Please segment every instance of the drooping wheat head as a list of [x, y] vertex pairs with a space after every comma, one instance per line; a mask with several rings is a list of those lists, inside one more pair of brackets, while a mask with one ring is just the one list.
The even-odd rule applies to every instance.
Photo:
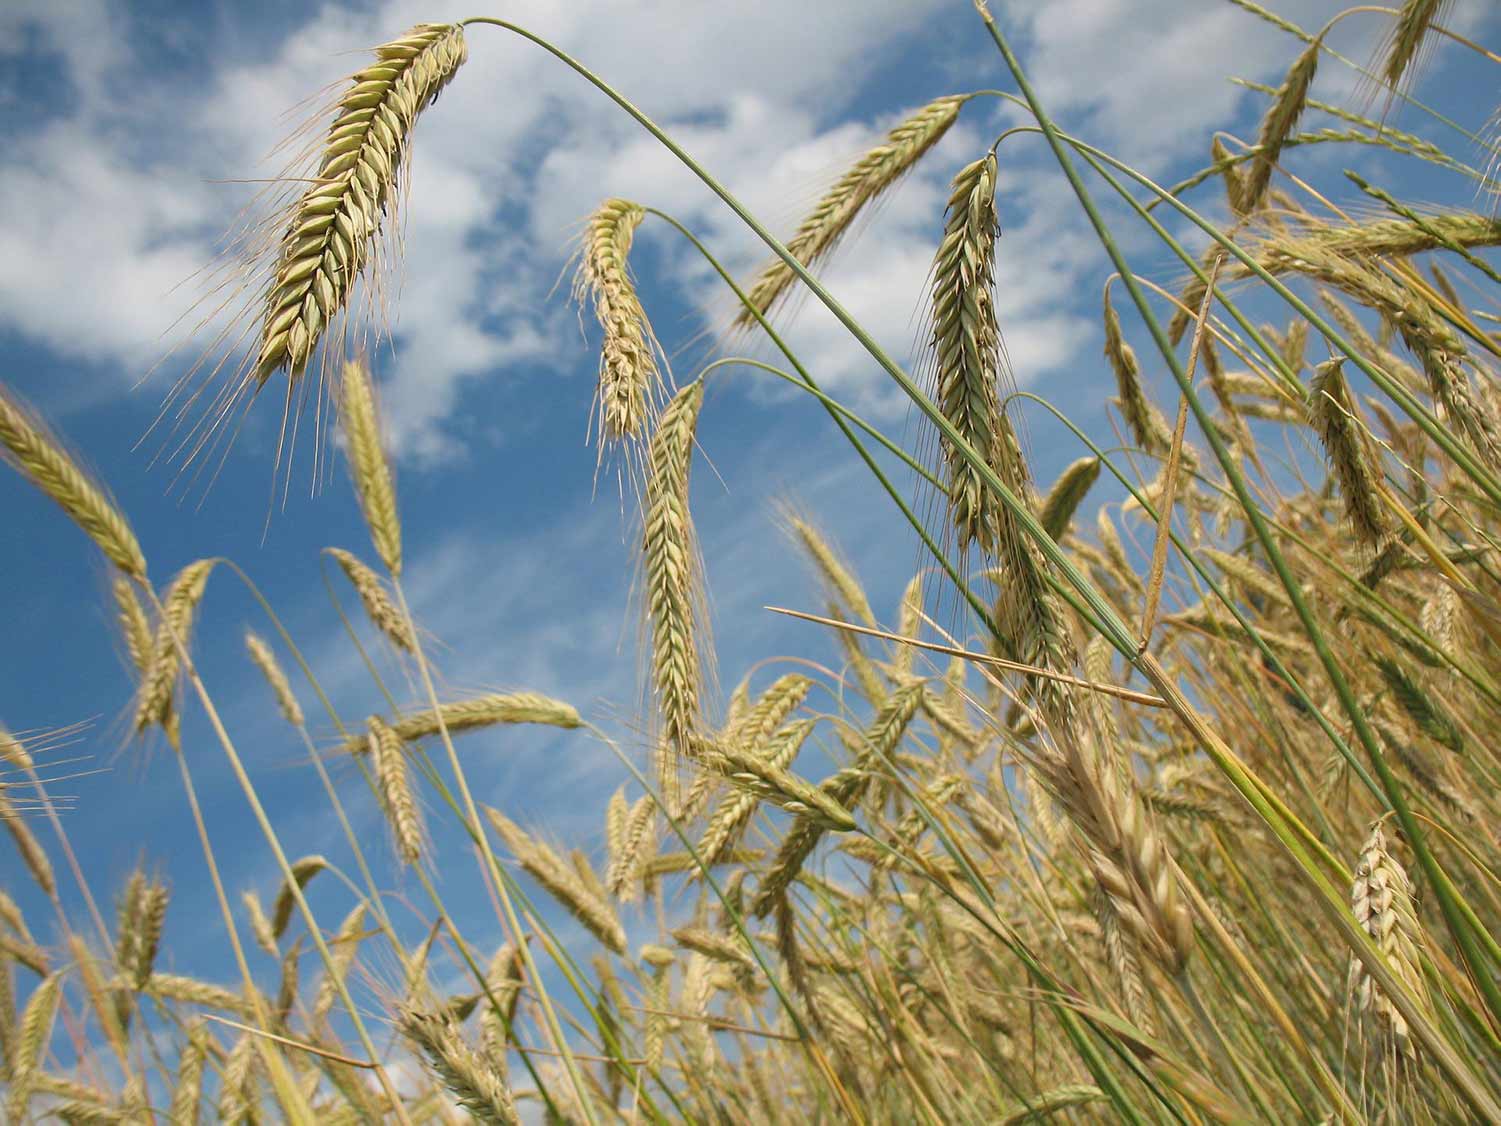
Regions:
[[[1412, 884], [1405, 870], [1388, 848], [1382, 826], [1377, 822], [1362, 847], [1351, 891], [1351, 906], [1359, 925], [1368, 933], [1404, 983], [1421, 999], [1427, 996], [1421, 967], [1422, 931], [1415, 911]], [[1351, 959], [1349, 987], [1361, 1016], [1373, 1024], [1381, 1040], [1409, 1060], [1416, 1055], [1407, 1021], [1359, 959]]]
[[1257, 143], [1258, 152], [1243, 180], [1240, 195], [1241, 210], [1246, 213], [1257, 211], [1264, 203], [1282, 147], [1295, 128], [1307, 104], [1308, 94], [1316, 74], [1323, 40], [1319, 37], [1308, 44], [1291, 66], [1261, 122]]
[[[786, 244], [788, 251], [807, 269], [832, 252], [862, 210], [892, 186], [940, 141], [954, 123], [966, 99], [961, 96], [948, 96], [936, 99], [893, 128], [881, 144], [869, 151], [827, 191]], [[747, 291], [749, 305], [766, 317], [794, 284], [797, 276], [785, 262], [780, 259], [768, 264]], [[757, 319], [743, 308], [735, 318], [736, 328], [753, 328]]]
[[412, 131], [421, 112], [430, 105], [467, 57], [467, 45], [459, 25], [419, 24], [394, 41], [375, 47], [375, 61], [353, 75], [331, 125], [313, 183], [293, 207], [278, 252], [278, 264], [268, 293], [252, 378], [261, 386], [278, 370], [286, 370], [293, 381], [301, 377], [327, 331], [345, 311], [356, 281], [371, 262], [383, 227], [394, 219]]
[[126, 576], [138, 580], [146, 578], [146, 561], [132, 528], [108, 496], [78, 465], [38, 419], [9, 389], [0, 385], [0, 456], [60, 506]]
[[574, 289], [575, 301], [589, 300], [603, 333], [598, 384], [595, 393], [593, 427], [597, 432], [601, 456], [607, 446], [644, 440], [655, 420], [665, 383], [658, 364], [656, 339], [640, 301], [627, 261], [634, 235], [646, 212], [639, 204], [614, 197], [603, 202], [587, 220]]
[[[490, 694], [442, 703], [436, 712], [430, 709], [407, 713], [387, 723], [391, 731], [405, 743], [437, 735], [445, 729], [452, 733], [481, 729], [497, 725], [534, 724], [569, 729], [579, 728], [583, 721], [576, 709], [566, 703], [532, 692]], [[362, 754], [369, 747], [364, 736], [352, 736], [342, 747], [349, 754]]]

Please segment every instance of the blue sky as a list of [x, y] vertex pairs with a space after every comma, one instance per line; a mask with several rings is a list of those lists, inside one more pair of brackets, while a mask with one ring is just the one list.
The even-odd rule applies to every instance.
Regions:
[[[194, 275], [250, 195], [296, 104], [361, 64], [361, 50], [417, 23], [485, 13], [484, 3], [264, 4], [20, 3], [0, 10], [0, 378], [39, 406], [114, 492], [135, 526], [159, 582], [191, 559], [225, 554], [248, 570], [298, 639], [348, 722], [381, 705], [327, 598], [317, 553], [328, 545], [373, 554], [341, 468], [313, 494], [304, 459], [266, 529], [280, 400], [258, 402], [211, 493], [179, 497], [141, 439], [184, 360], [176, 355], [141, 381], [179, 339]], [[622, 195], [672, 211], [743, 276], [764, 254], [705, 189], [575, 76], [500, 30], [473, 29], [468, 63], [417, 129], [394, 346], [376, 359], [397, 459], [411, 596], [448, 692], [527, 687], [569, 699], [640, 754], [634, 530], [584, 444], [598, 345], [558, 287], [579, 221], [605, 196]], [[666, 126], [775, 229], [787, 232], [825, 184], [904, 112], [939, 94], [1011, 84], [966, 0], [770, 0], [764, 3], [507, 3], [505, 14], [575, 52]], [[142, 854], [175, 885], [167, 940], [174, 969], [227, 979], [230, 967], [173, 766], [165, 751], [124, 744], [130, 690], [100, 559], [55, 510], [14, 476], [0, 476], [0, 618], [12, 643], [0, 647], [0, 719], [18, 732], [92, 721], [76, 743], [53, 757], [83, 756], [67, 829], [104, 901]], [[887, 617], [920, 557], [916, 543], [814, 404], [747, 374], [713, 383], [701, 424], [694, 499], [726, 692], [753, 661], [776, 654], [831, 655], [826, 638], [763, 613], [766, 602], [814, 607], [816, 590], [776, 526], [775, 501], [795, 500], [848, 552]], [[1278, 82], [1299, 44], [1229, 4], [1200, 0], [1056, 0], [996, 5], [1051, 109], [1069, 127], [1166, 180], [1200, 165], [1215, 127], [1251, 136], [1263, 102], [1223, 76]], [[1017, 381], [1050, 397], [1099, 439], [1111, 435], [1098, 312], [1103, 259], [1039, 142], [1021, 137], [1002, 147], [999, 311]], [[830, 286], [897, 356], [911, 356], [949, 178], [1013, 119], [982, 100], [824, 270]], [[212, 580], [196, 636], [198, 660], [291, 853], [348, 858], [310, 770], [242, 651], [243, 627], [273, 633], [235, 578], [223, 570]], [[554, 837], [598, 849], [606, 797], [627, 775], [609, 752], [579, 735], [508, 731], [465, 738], [461, 748], [479, 799]], [[647, 222], [632, 257], [647, 307], [683, 378], [709, 358], [729, 308], [700, 261], [664, 226]], [[230, 888], [275, 892], [275, 868], [194, 705], [185, 737]], [[894, 390], [821, 310], [804, 306], [788, 319], [790, 339], [825, 386], [900, 435], [915, 430]], [[1491, 107], [1466, 102], [1471, 60], [1444, 49], [1421, 91], [1476, 125]], [[1082, 452], [1041, 419], [1030, 419], [1032, 465], [1043, 483]], [[445, 890], [462, 898], [479, 885], [456, 837], [439, 835]], [[1441, 202], [1467, 203], [1464, 189], [1393, 161], [1387, 184], [1429, 186]], [[1380, 24], [1351, 19], [1333, 41], [1352, 58], [1369, 59]], [[370, 796], [347, 771], [342, 787], [371, 841], [384, 832]], [[1290, 0], [1277, 7], [1316, 28], [1339, 5]], [[1350, 101], [1350, 74], [1326, 65], [1315, 96]], [[315, 899], [333, 926], [349, 904], [332, 882]], [[6, 880], [40, 928], [44, 908], [17, 872]], [[1300, 167], [1337, 182], [1341, 158], [1311, 153]], [[1139, 241], [1131, 249], [1167, 283], [1182, 275]], [[1455, 23], [1481, 28], [1481, 0], [1458, 5]], [[401, 669], [384, 662], [399, 698], [417, 698]], [[1211, 183], [1194, 199], [1216, 212], [1220, 191]], [[471, 895], [476, 929], [488, 913]]]

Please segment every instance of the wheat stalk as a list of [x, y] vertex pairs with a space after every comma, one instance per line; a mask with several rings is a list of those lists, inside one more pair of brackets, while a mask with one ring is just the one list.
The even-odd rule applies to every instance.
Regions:
[[[882, 143], [867, 152], [826, 192], [786, 244], [787, 251], [807, 269], [832, 252], [862, 210], [902, 178], [949, 131], [966, 99], [961, 96], [945, 96], [932, 101], [892, 129]], [[738, 328], [749, 328], [757, 324], [755, 313], [767, 316], [796, 280], [796, 273], [780, 258], [768, 264], [748, 288], [747, 304], [734, 319]]]
[[392, 576], [400, 575], [402, 567], [401, 531], [390, 467], [383, 444], [374, 388], [368, 366], [362, 360], [345, 363], [343, 371], [340, 419], [345, 433], [352, 477], [364, 516], [378, 554]]
[[460, 25], [418, 24], [397, 40], [375, 47], [375, 61], [351, 77], [351, 85], [340, 100], [312, 184], [292, 208], [267, 297], [253, 376], [262, 385], [276, 370], [285, 369], [294, 380], [303, 373], [326, 330], [345, 309], [355, 282], [370, 262], [377, 238], [398, 200], [409, 140], [419, 114], [433, 101], [467, 57], [467, 46]]
[[4, 448], [3, 458], [64, 510], [126, 576], [139, 580], [146, 576], [146, 562], [132, 529], [102, 488], [92, 481], [38, 419], [9, 389], [0, 384], [0, 443]]

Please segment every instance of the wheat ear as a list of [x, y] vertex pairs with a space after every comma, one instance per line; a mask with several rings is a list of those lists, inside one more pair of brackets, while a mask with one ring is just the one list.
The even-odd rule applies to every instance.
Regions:
[[387, 816], [396, 841], [398, 853], [407, 864], [416, 864], [421, 859], [425, 832], [419, 808], [411, 789], [405, 756], [405, 745], [399, 736], [378, 717], [370, 717], [368, 724], [368, 743]]
[[134, 718], [134, 729], [137, 734], [143, 733], [153, 724], [159, 724], [172, 736], [174, 732], [173, 694], [180, 665], [179, 652], [174, 636], [185, 648], [189, 642], [197, 607], [205, 592], [207, 583], [217, 560], [198, 560], [186, 566], [173, 578], [163, 602], [163, 613], [155, 635], [150, 666], [142, 678]]
[[[1402, 980], [1420, 998], [1427, 999], [1421, 968], [1422, 931], [1416, 915], [1411, 882], [1403, 867], [1388, 849], [1381, 824], [1377, 822], [1362, 847], [1351, 891], [1352, 910], [1360, 926], [1367, 932]], [[1405, 1018], [1357, 958], [1351, 961], [1349, 986], [1360, 1012], [1378, 1025], [1379, 1031], [1401, 1054], [1410, 1058], [1415, 1054]]]
[[9, 1092], [5, 1104], [9, 1120], [18, 1121], [22, 1119], [50, 1040], [53, 1022], [61, 995], [61, 972], [46, 976], [35, 988], [21, 1015], [16, 1033], [14, 1055], [10, 1063]]
[[398, 200], [409, 140], [419, 114], [433, 101], [467, 57], [467, 45], [459, 25], [418, 24], [400, 38], [375, 48], [375, 62], [354, 74], [330, 128], [313, 183], [294, 206], [278, 251], [278, 263], [268, 293], [253, 377], [261, 385], [279, 368], [296, 378], [305, 370], [327, 328], [346, 308], [355, 281], [370, 263], [383, 224]]
[[174, 1126], [197, 1126], [200, 1112], [203, 1073], [208, 1047], [208, 1033], [204, 1023], [200, 1020], [190, 1027], [186, 1043], [179, 1054], [177, 1078], [172, 1094], [169, 1117]]
[[1063, 470], [1045, 495], [1038, 509], [1038, 521], [1051, 538], [1059, 540], [1068, 529], [1075, 513], [1100, 475], [1102, 464], [1101, 459], [1092, 456], [1076, 460]]
[[614, 197], [603, 202], [587, 220], [578, 270], [574, 282], [574, 298], [580, 302], [587, 298], [604, 333], [594, 411], [601, 451], [609, 444], [643, 438], [653, 421], [664, 384], [656, 355], [656, 341], [629, 270], [628, 257], [635, 232], [646, 214], [641, 205]]
[[[864, 208], [903, 177], [945, 134], [953, 124], [966, 98], [959, 96], [944, 96], [929, 103], [891, 130], [882, 143], [869, 151], [828, 190], [786, 244], [789, 253], [807, 269], [829, 254]], [[748, 289], [748, 305], [763, 316], [767, 316], [796, 280], [796, 274], [782, 259], [769, 263]], [[739, 329], [755, 326], [757, 317], [748, 309], [741, 309], [734, 323]]]
[[260, 637], [248, 630], [245, 635], [245, 642], [248, 655], [272, 689], [283, 717], [294, 727], [303, 727], [305, 719], [302, 710], [291, 688], [289, 680], [279, 664], [271, 647]]
[[341, 923], [330, 943], [332, 962], [319, 986], [313, 1008], [314, 1023], [324, 1020], [330, 1011], [337, 997], [340, 983], [344, 980], [358, 953], [359, 944], [365, 933], [364, 922], [366, 911], [366, 905], [363, 901], [356, 904]]
[[273, 902], [272, 917], [272, 933], [277, 939], [281, 938], [290, 922], [295, 905], [294, 881], [297, 889], [305, 888], [312, 878], [329, 867], [327, 859], [320, 855], [309, 855], [298, 859], [290, 864], [291, 881], [283, 881]]
[[1240, 195], [1241, 208], [1244, 213], [1254, 212], [1261, 207], [1270, 185], [1272, 174], [1284, 144], [1293, 131], [1307, 103], [1308, 93], [1316, 73], [1322, 45], [1322, 36], [1311, 41], [1291, 66], [1261, 123], [1256, 147], [1257, 155], [1243, 178]]
[[680, 390], [665, 407], [649, 446], [643, 536], [647, 611], [651, 626], [651, 671], [661, 723], [655, 752], [658, 783], [668, 810], [676, 810], [680, 801], [679, 761], [695, 754], [694, 737], [699, 723], [700, 693], [703, 670], [697, 639], [699, 631], [700, 571], [689, 505], [689, 477], [697, 423], [705, 387], [697, 380]]
[[1405, 0], [1400, 9], [1389, 39], [1381, 69], [1382, 78], [1393, 91], [1397, 90], [1419, 54], [1424, 37], [1439, 20], [1443, 11], [1451, 0]]
[[[579, 713], [570, 705], [536, 693], [519, 692], [503, 694], [496, 693], [441, 704], [437, 712], [427, 709], [406, 714], [387, 725], [404, 743], [432, 736], [445, 729], [451, 733], [508, 724], [536, 724], [568, 729], [578, 728], [583, 723]], [[359, 754], [369, 748], [364, 736], [353, 736], [342, 747], [348, 753]]]
[[137, 990], [144, 989], [152, 974], [164, 925], [170, 894], [164, 884], [147, 879], [142, 870], [133, 872], [121, 901], [116, 949], [116, 962], [119, 970]]
[[[898, 746], [920, 704], [922, 693], [921, 684], [911, 684], [896, 689], [887, 696], [858, 741], [858, 756], [855, 763], [838, 771], [823, 783], [821, 787], [831, 800], [845, 810], [854, 810], [868, 787], [874, 774], [884, 770], [883, 762]], [[824, 835], [825, 828], [813, 819], [801, 818], [795, 822], [784, 838], [771, 867], [762, 878], [751, 908], [752, 913], [763, 917], [774, 907], [798, 875]]]
[[1338, 479], [1347, 517], [1358, 538], [1370, 548], [1381, 547], [1391, 532], [1390, 520], [1376, 490], [1380, 475], [1365, 429], [1358, 419], [1342, 369], [1343, 359], [1336, 359], [1318, 364], [1308, 392], [1308, 408], [1310, 423], [1316, 431]]
[[0, 384], [0, 444], [5, 448], [2, 457], [63, 509], [122, 572], [134, 579], [144, 579], [147, 564], [131, 527], [102, 488], [90, 479], [32, 412], [27, 409], [9, 389]]
[[[756, 792], [748, 787], [738, 787], [724, 797], [711, 815], [696, 849], [703, 864], [707, 867], [721, 862], [736, 846], [760, 800]], [[817, 721], [809, 719], [794, 724], [764, 747], [757, 744], [750, 753], [763, 757], [767, 765], [778, 770], [784, 770], [793, 761]]]
[[402, 564], [401, 531], [390, 467], [383, 443], [374, 387], [368, 366], [363, 361], [351, 361], [344, 365], [341, 384], [341, 420], [346, 438], [352, 478], [377, 553], [392, 576], [401, 574]]
[[30, 829], [21, 813], [10, 800], [4, 784], [0, 784], [0, 821], [11, 836], [22, 861], [38, 887], [50, 897], [56, 893], [55, 875], [45, 850]]
[[[931, 348], [935, 399], [944, 416], [990, 469], [1000, 471], [1010, 459], [1006, 447], [1008, 427], [998, 397], [1001, 340], [993, 303], [994, 254], [999, 225], [995, 204], [997, 165], [994, 155], [989, 153], [955, 175], [947, 208], [944, 233], [933, 267]], [[939, 443], [948, 472], [949, 511], [962, 549], [975, 542], [987, 553], [995, 551], [1001, 502], [991, 493], [979, 471], [943, 435]]]
[[450, 1019], [445, 1015], [403, 1004], [397, 1010], [397, 1026], [403, 1034], [421, 1052], [446, 1088], [457, 1098], [458, 1104], [472, 1115], [476, 1121], [497, 1126], [519, 1126], [519, 1119], [510, 1090], [488, 1062], [480, 1057], [462, 1038]]
[[485, 812], [493, 827], [525, 871], [529, 874], [564, 906], [603, 944], [612, 951], [623, 954], [626, 948], [624, 930], [602, 894], [581, 879], [578, 870], [545, 845], [535, 840], [497, 810], [487, 808]]
[[1110, 296], [1110, 287], [1107, 282], [1103, 302], [1105, 353], [1116, 379], [1118, 393], [1116, 403], [1134, 440], [1141, 449], [1150, 453], [1166, 452], [1171, 444], [1171, 430], [1163, 415], [1147, 397], [1142, 383], [1139, 363], [1133, 348], [1124, 340], [1118, 315], [1114, 310]]
[[366, 564], [350, 552], [337, 548], [326, 548], [325, 551], [335, 559], [355, 589], [371, 623], [396, 647], [407, 652], [415, 652], [416, 644], [407, 621], [397, 608], [383, 580]]

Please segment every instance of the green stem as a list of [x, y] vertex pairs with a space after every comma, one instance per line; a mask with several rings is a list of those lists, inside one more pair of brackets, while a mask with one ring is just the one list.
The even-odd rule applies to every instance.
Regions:
[[[980, 7], [981, 17], [1044, 133], [1056, 159], [1126, 287], [1245, 510], [1247, 519], [1280, 579], [1365, 748], [1404, 831], [1436, 893], [1449, 930], [1459, 944], [1493, 1015], [1501, 1016], [1501, 990], [1489, 972], [1459, 894], [1426, 845], [1425, 836], [1403, 797], [1400, 787], [1350, 687], [1308, 609], [1298, 587], [1248, 491], [1242, 475], [1207, 414], [1141, 288], [1077, 172], [1059, 134], [1031, 88], [1016, 57], [988, 11]], [[1450, 1050], [1439, 1053], [1469, 1100], [1485, 1113], [1499, 1112], [1478, 1080]], [[1408, 989], [1398, 986], [1393, 999], [1425, 1041], [1448, 1048], [1419, 1011]], [[1477, 926], [1488, 955], [1495, 956], [1495, 941]], [[1374, 960], [1387, 970], [1379, 953]], [[1358, 947], [1362, 955], [1376, 951]], [[1174, 206], [1186, 211], [1182, 204], [1172, 199]]]

